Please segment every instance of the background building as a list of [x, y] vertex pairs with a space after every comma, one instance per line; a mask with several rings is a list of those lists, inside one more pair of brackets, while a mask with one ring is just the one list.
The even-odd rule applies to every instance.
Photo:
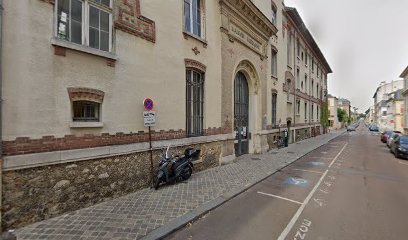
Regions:
[[337, 111], [338, 107], [338, 99], [335, 97], [331, 95], [328, 95], [329, 116], [330, 129], [333, 130], [341, 128], [341, 124], [338, 119]]
[[403, 90], [402, 94], [404, 99], [404, 109], [403, 113], [404, 117], [404, 134], [408, 134], [408, 95], [408, 65], [401, 74], [400, 77], [404, 79], [403, 82]]
[[391, 94], [398, 90], [403, 89], [403, 84], [404, 84], [403, 80], [396, 80], [389, 83], [381, 82], [375, 93], [373, 97], [374, 99], [374, 105], [375, 111], [374, 120], [375, 124], [379, 127], [380, 131], [393, 130], [390, 121], [395, 121], [390, 119], [391, 114], [392, 113], [388, 114], [389, 111], [394, 112], [395, 107], [390, 107], [388, 100], [392, 99], [395, 94]]

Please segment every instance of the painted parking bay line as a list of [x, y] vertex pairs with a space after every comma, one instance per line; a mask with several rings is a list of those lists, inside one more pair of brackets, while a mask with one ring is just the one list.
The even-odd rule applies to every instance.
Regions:
[[256, 193], [268, 196], [273, 197], [284, 200], [295, 203], [301, 205], [302, 203], [298, 201], [294, 200], [279, 196], [275, 195], [262, 192], [257, 191], [259, 192]]
[[301, 171], [315, 173], [319, 174], [323, 174], [323, 172], [311, 170], [301, 169], [293, 169], [291, 170]]
[[[282, 232], [279, 237], [278, 240], [284, 240], [287, 236], [295, 224], [302, 213], [304, 209], [316, 191], [323, 180], [326, 176], [328, 172], [327, 168], [323, 174], [312, 190], [308, 195], [299, 208], [295, 214]], [[344, 150], [348, 144], [347, 142], [344, 146], [332, 161], [328, 168], [330, 168], [331, 166], [337, 159]]]
[[404, 165], [408, 165], [408, 163], [406, 162], [399, 161], [399, 163]]

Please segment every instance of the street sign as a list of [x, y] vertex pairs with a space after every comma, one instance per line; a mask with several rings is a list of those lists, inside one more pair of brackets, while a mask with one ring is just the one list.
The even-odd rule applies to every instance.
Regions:
[[147, 127], [151, 127], [155, 126], [156, 122], [155, 113], [154, 111], [145, 111], [143, 112], [144, 122], [144, 126]]
[[147, 111], [152, 111], [154, 107], [154, 104], [152, 99], [148, 98], [144, 99], [143, 103], [144, 107]]

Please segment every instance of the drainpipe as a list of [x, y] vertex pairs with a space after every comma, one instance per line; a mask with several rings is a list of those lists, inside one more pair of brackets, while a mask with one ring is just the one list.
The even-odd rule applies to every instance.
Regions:
[[[1, 62], [2, 56], [2, 40], [3, 36], [2, 35], [3, 15], [3, 9], [4, 11], [3, 4], [3, 0], [0, 0], [0, 181], [2, 181], [2, 170], [3, 160], [2, 141], [2, 92], [2, 60]], [[1, 198], [2, 200], [2, 183], [0, 183], [0, 225], [1, 227], [2, 219], [2, 214], [1, 209], [2, 203]]]
[[293, 122], [293, 129], [294, 127], [293, 134], [293, 143], [295, 143], [296, 137], [296, 129], [295, 131], [296, 123], [296, 91], [298, 86], [297, 85], [297, 80], [298, 82], [297, 75], [297, 71], [296, 64], [297, 60], [296, 56], [297, 54], [297, 50], [298, 50], [296, 46], [297, 46], [298, 39], [297, 38], [297, 34], [295, 30], [295, 34], [294, 51], [293, 56], [294, 54], [294, 60], [293, 62], [294, 66], [293, 66], [295, 78], [295, 82], [294, 87], [295, 85], [294, 94], [294, 102], [293, 107], [294, 105], [294, 110], [293, 117], [294, 115]]

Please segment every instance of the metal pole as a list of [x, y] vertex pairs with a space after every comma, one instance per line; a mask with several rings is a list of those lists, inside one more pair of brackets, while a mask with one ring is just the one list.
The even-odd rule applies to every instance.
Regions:
[[153, 151], [152, 146], [151, 130], [151, 129], [150, 125], [148, 128], [149, 134], [149, 139], [150, 155], [151, 170], [151, 174], [152, 180], [153, 182], [154, 176], [153, 164], [153, 160], [152, 151]]

